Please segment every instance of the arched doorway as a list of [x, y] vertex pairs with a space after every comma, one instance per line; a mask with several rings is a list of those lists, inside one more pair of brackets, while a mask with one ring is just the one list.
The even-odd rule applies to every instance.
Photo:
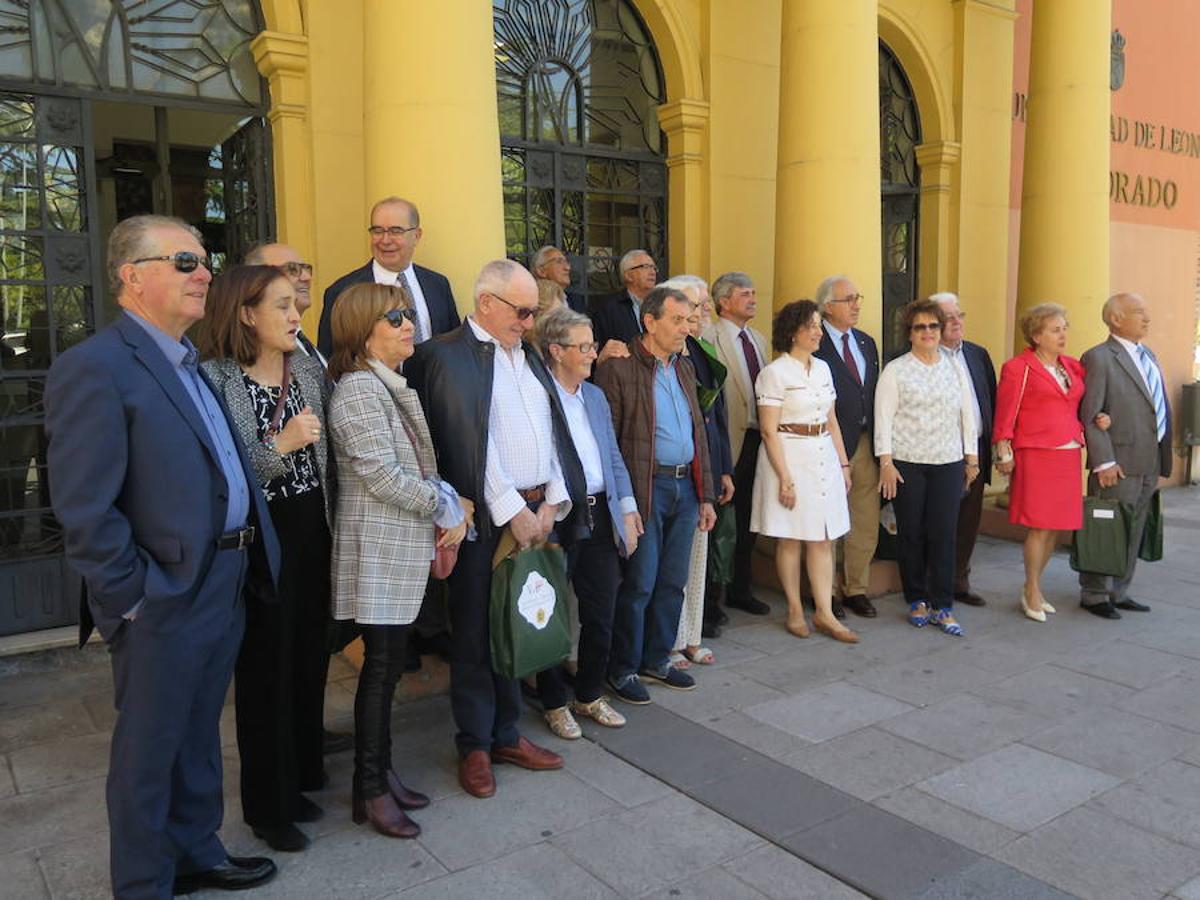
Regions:
[[921, 142], [920, 117], [910, 84], [895, 54], [881, 41], [879, 45], [879, 87], [882, 211], [881, 220], [884, 354], [887, 358], [907, 348], [907, 338], [900, 323], [901, 309], [916, 296], [920, 184], [920, 173], [915, 150]]
[[0, 344], [0, 636], [72, 623], [77, 615], [79, 582], [63, 565], [61, 530], [49, 507], [42, 400], [47, 372], [57, 355], [95, 331], [117, 312], [104, 276], [103, 248], [113, 223], [132, 214], [149, 212], [177, 215], [202, 230], [215, 261], [238, 257], [249, 243], [268, 237], [272, 229], [265, 112], [267, 92], [248, 47], [263, 26], [257, 0], [218, 0], [201, 4], [179, 0], [147, 4], [138, 0], [32, 0], [0, 5]]
[[667, 272], [667, 175], [664, 155], [665, 139], [658, 125], [657, 109], [667, 98], [661, 66], [648, 30], [628, 0], [498, 0], [494, 3], [495, 51], [504, 192], [506, 253], [526, 264], [541, 245], [558, 245], [572, 261], [573, 289], [587, 296], [611, 292], [616, 286], [616, 261], [628, 249], [645, 248]]

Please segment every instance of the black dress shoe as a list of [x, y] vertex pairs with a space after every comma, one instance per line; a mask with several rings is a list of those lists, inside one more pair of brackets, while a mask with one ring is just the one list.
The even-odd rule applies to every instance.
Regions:
[[954, 598], [955, 602], [977, 607], [981, 607], [987, 604], [985, 599], [979, 595], [971, 592], [959, 592], [954, 594]]
[[735, 608], [754, 615], [767, 615], [770, 610], [769, 605], [748, 593], [744, 595], [731, 595], [727, 597], [725, 606]]
[[873, 618], [877, 616], [877, 611], [868, 597], [863, 594], [849, 596], [844, 598], [843, 603], [845, 607], [859, 616], [867, 618]]
[[281, 852], [297, 852], [305, 850], [310, 844], [309, 838], [294, 825], [290, 823], [282, 825], [253, 827], [252, 831], [256, 837], [263, 841], [274, 850]]
[[702, 623], [702, 638], [709, 639], [719, 638], [722, 632], [722, 630], [720, 626], [714, 622]]
[[1129, 598], [1127, 598], [1114, 604], [1117, 609], [1138, 612], [1150, 612], [1150, 606], [1138, 602]]
[[326, 729], [323, 733], [323, 753], [326, 755], [348, 751], [353, 748], [354, 742], [354, 736], [349, 733], [333, 732]]
[[308, 823], [319, 821], [324, 815], [324, 810], [318, 805], [307, 797], [299, 795], [296, 805], [296, 811], [293, 819], [295, 822]]
[[832, 612], [836, 619], [843, 622], [846, 618], [846, 614], [844, 605], [842, 599], [834, 599], [832, 602]]
[[1084, 609], [1092, 614], [1102, 618], [1113, 620], [1118, 620], [1123, 618], [1110, 601], [1105, 602], [1093, 605], [1080, 604]]
[[263, 857], [227, 857], [224, 862], [213, 868], [204, 872], [180, 875], [175, 878], [173, 889], [173, 895], [184, 895], [207, 889], [218, 890], [239, 890], [257, 887], [268, 882], [275, 876], [277, 869], [273, 861]]

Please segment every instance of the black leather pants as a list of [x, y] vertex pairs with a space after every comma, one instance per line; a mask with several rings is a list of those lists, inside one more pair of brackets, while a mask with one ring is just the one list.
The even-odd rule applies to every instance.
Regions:
[[363, 625], [364, 661], [355, 698], [355, 784], [365, 798], [378, 797], [388, 792], [387, 775], [392, 765], [392, 750], [390, 726], [394, 690], [404, 669], [409, 625]]

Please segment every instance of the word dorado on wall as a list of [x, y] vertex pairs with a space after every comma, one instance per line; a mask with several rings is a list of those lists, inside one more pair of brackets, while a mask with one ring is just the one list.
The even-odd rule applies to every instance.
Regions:
[[[1110, 119], [1110, 134], [1112, 143], [1121, 144], [1129, 142], [1131, 137], [1135, 148], [1151, 150], [1200, 159], [1200, 133], [1173, 128], [1160, 124], [1135, 120], [1131, 123], [1126, 117], [1113, 115]], [[1109, 193], [1111, 202], [1150, 208], [1172, 209], [1178, 203], [1178, 184], [1173, 180], [1138, 174], [1131, 175], [1122, 171], [1109, 171]]]

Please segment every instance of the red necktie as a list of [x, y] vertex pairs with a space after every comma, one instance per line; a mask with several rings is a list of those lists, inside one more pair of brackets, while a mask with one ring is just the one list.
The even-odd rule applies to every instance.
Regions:
[[749, 373], [752, 392], [758, 376], [760, 372], [760, 365], [758, 359], [758, 355], [746, 331], [744, 330], [739, 332], [739, 337]]
[[857, 384], [861, 387], [863, 383], [857, 364], [851, 352], [849, 341], [849, 333], [842, 334], [842, 356], [845, 363]]

